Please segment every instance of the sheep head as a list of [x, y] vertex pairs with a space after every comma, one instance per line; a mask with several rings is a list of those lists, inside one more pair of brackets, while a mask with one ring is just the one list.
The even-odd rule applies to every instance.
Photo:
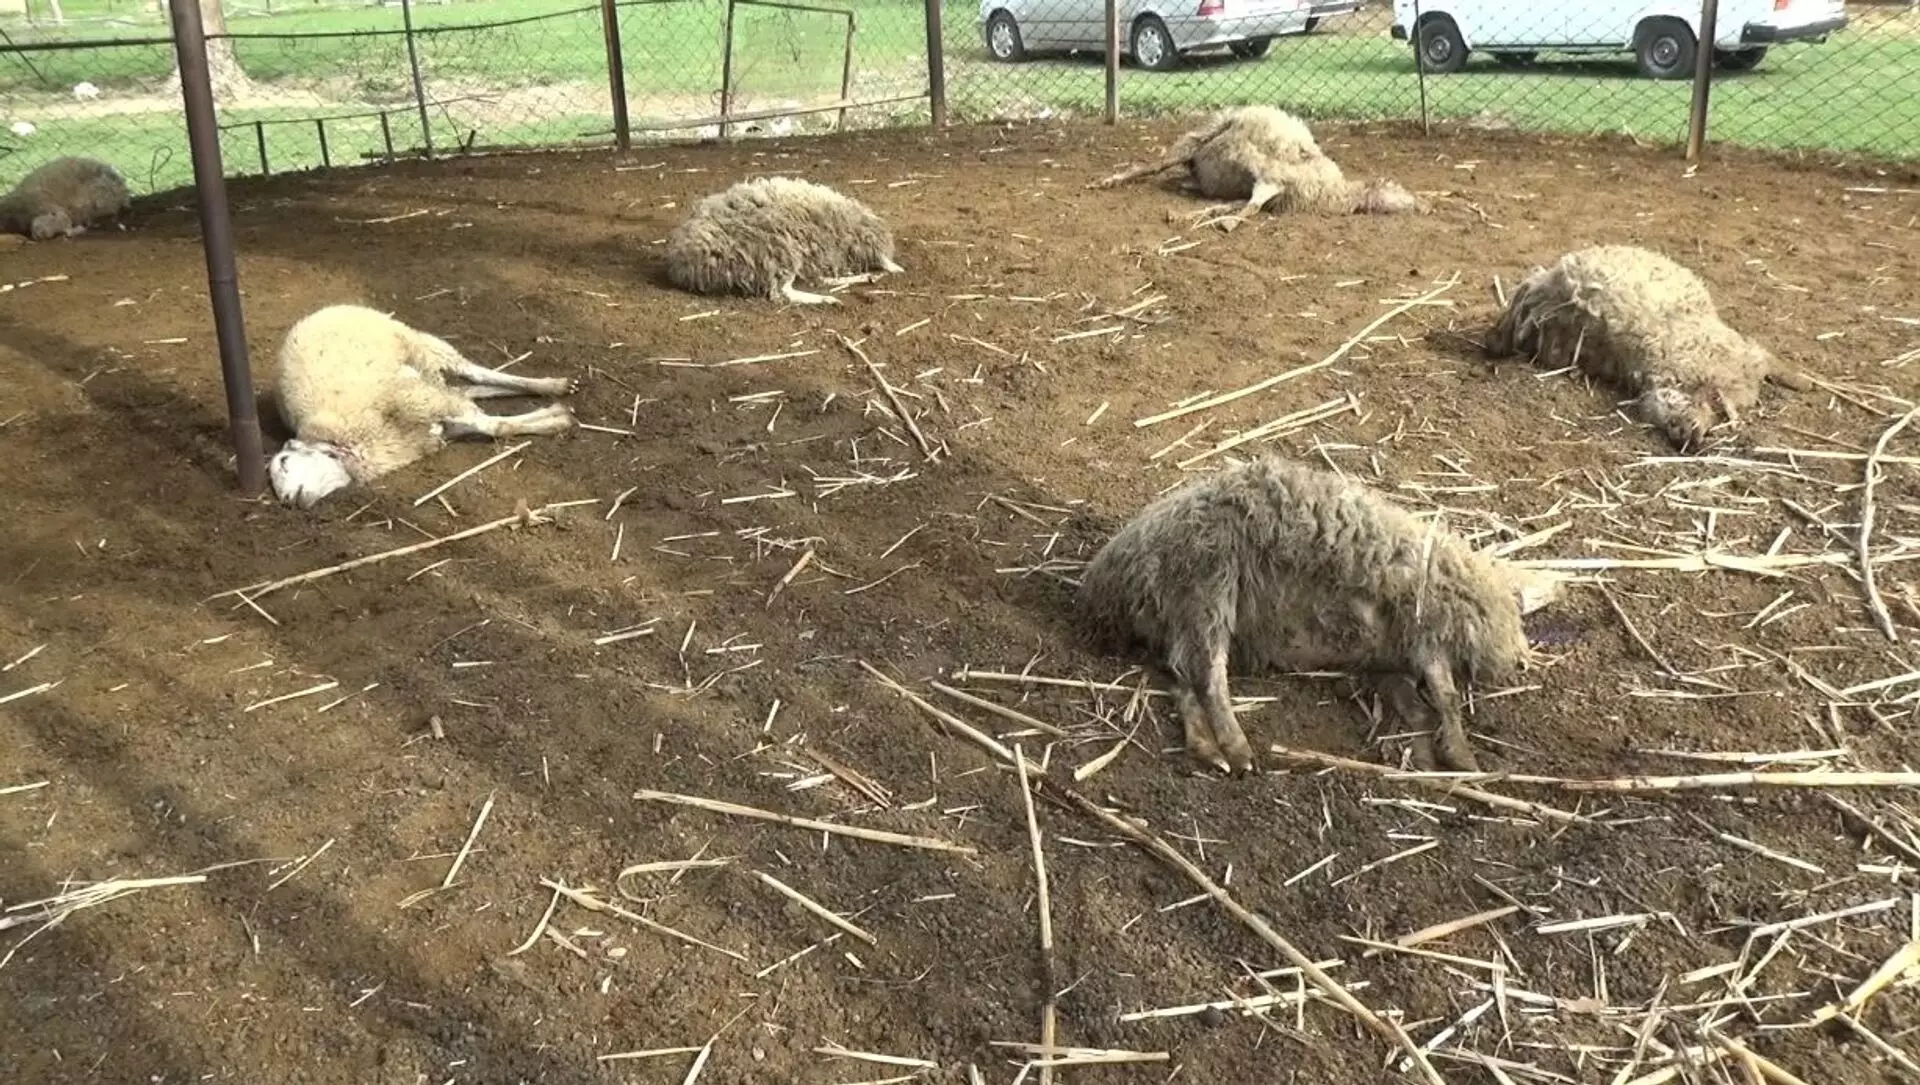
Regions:
[[291, 439], [273, 456], [269, 464], [269, 477], [276, 496], [282, 503], [308, 510], [326, 496], [351, 484], [352, 477], [345, 464], [346, 451], [334, 444]]
[[1380, 179], [1367, 182], [1360, 186], [1355, 196], [1354, 213], [1377, 214], [1423, 213], [1428, 209], [1422, 201], [1398, 182]]

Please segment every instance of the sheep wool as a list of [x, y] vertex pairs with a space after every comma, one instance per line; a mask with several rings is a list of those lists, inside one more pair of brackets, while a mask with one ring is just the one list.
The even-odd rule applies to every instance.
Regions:
[[1414, 516], [1375, 491], [1326, 471], [1267, 455], [1186, 483], [1148, 504], [1104, 545], [1087, 566], [1076, 598], [1077, 612], [1092, 641], [1114, 648], [1143, 648], [1170, 678], [1190, 753], [1230, 772], [1250, 769], [1253, 751], [1231, 710], [1228, 671], [1349, 669], [1369, 674], [1393, 709], [1434, 729], [1439, 760], [1460, 771], [1476, 771], [1461, 719], [1457, 681], [1506, 678], [1531, 658], [1521, 615], [1556, 596], [1553, 584], [1473, 550], [1459, 537]]
[[1240, 215], [1223, 222], [1227, 227], [1260, 209], [1325, 214], [1412, 212], [1424, 209], [1418, 198], [1391, 180], [1353, 181], [1324, 153], [1303, 121], [1280, 109], [1263, 106], [1249, 106], [1220, 112], [1206, 125], [1184, 134], [1162, 158], [1129, 168], [1090, 185], [1103, 189], [1184, 165], [1189, 188], [1210, 199], [1246, 201]]
[[121, 175], [111, 165], [94, 159], [70, 156], [50, 160], [27, 174], [11, 191], [0, 197], [0, 231], [26, 235], [36, 241], [80, 234], [89, 226], [118, 215], [130, 206], [129, 189]]
[[1632, 395], [1638, 417], [1659, 429], [1681, 450], [1696, 448], [1721, 423], [1733, 423], [1757, 404], [1763, 380], [1799, 391], [1813, 386], [1807, 376], [1781, 364], [1767, 349], [1728, 326], [1720, 317], [1706, 285], [1693, 271], [1656, 252], [1636, 246], [1604, 245], [1568, 252], [1550, 267], [1536, 268], [1515, 290], [1485, 342], [1493, 358], [1526, 354], [1553, 368], [1573, 366]]
[[785, 176], [743, 182], [699, 200], [690, 214], [666, 239], [666, 270], [672, 284], [699, 294], [737, 293], [805, 304], [834, 304], [836, 297], [796, 289], [796, 282], [867, 278], [903, 270], [895, 261], [895, 239], [888, 225], [866, 205], [822, 185]]
[[468, 436], [498, 437], [560, 433], [573, 426], [572, 412], [557, 404], [516, 415], [488, 415], [474, 400], [507, 396], [561, 396], [576, 389], [571, 378], [534, 378], [502, 373], [469, 361], [452, 344], [375, 310], [353, 304], [322, 307], [296, 323], [286, 336], [276, 357], [273, 391], [280, 415], [296, 436], [271, 460], [270, 475], [277, 494], [285, 502], [308, 508], [327, 494], [350, 484], [368, 482], [430, 454], [451, 439]]

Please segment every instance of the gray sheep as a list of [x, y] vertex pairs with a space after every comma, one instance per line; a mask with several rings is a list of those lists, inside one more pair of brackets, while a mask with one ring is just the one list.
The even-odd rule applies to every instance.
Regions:
[[701, 294], [736, 293], [801, 304], [837, 304], [837, 297], [796, 289], [799, 279], [836, 285], [904, 271], [895, 261], [895, 240], [888, 225], [863, 204], [822, 185], [793, 178], [773, 177], [738, 183], [724, 191], [704, 197], [666, 239], [666, 268], [670, 281], [682, 289]]
[[[1425, 206], [1401, 185], [1389, 180], [1351, 181], [1321, 149], [1306, 125], [1293, 115], [1274, 107], [1248, 106], [1221, 112], [1205, 126], [1184, 134], [1162, 158], [1126, 169], [1089, 185], [1093, 188], [1108, 188], [1184, 165], [1189, 173], [1185, 187], [1211, 199], [1245, 201], [1238, 214], [1220, 221], [1229, 230], [1241, 220], [1263, 209], [1327, 214], [1415, 212]], [[1209, 208], [1200, 215], [1208, 217], [1226, 208]]]
[[575, 421], [565, 405], [553, 404], [517, 415], [491, 415], [475, 400], [514, 396], [561, 396], [576, 390], [571, 378], [534, 378], [502, 373], [467, 360], [453, 345], [370, 308], [336, 304], [311, 313], [292, 326], [278, 353], [274, 390], [281, 417], [296, 435], [270, 461], [271, 482], [280, 501], [308, 509], [326, 495], [355, 483], [365, 483], [415, 461], [457, 438], [556, 434], [570, 429]]
[[1369, 674], [1391, 710], [1435, 730], [1438, 759], [1458, 771], [1478, 771], [1461, 719], [1460, 684], [1511, 677], [1532, 658], [1521, 617], [1558, 596], [1558, 581], [1473, 551], [1462, 539], [1417, 518], [1372, 489], [1323, 471], [1267, 455], [1184, 484], [1149, 503], [1099, 551], [1086, 568], [1076, 600], [1078, 613], [1096, 643], [1145, 649], [1171, 682], [1189, 753], [1228, 772], [1251, 769], [1253, 752], [1229, 705], [1228, 670], [1350, 670]]
[[1593, 377], [1616, 384], [1635, 397], [1638, 416], [1661, 430], [1683, 451], [1697, 446], [1722, 422], [1737, 423], [1741, 413], [1755, 406], [1764, 380], [1801, 392], [1813, 386], [1809, 377], [1781, 364], [1767, 349], [1728, 326], [1718, 314], [1707, 287], [1695, 273], [1659, 253], [1635, 246], [1605, 245], [1568, 252], [1550, 267], [1538, 268], [1517, 287], [1485, 343], [1494, 358], [1525, 353], [1554, 368], [1575, 366]]
[[0, 231], [26, 235], [37, 241], [82, 234], [89, 225], [118, 216], [131, 205], [127, 183], [111, 165], [89, 158], [68, 156], [49, 160], [26, 175], [13, 189], [0, 198]]

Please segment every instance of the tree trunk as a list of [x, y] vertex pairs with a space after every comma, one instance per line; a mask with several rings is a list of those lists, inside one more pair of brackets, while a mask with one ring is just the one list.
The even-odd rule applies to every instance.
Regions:
[[[210, 82], [216, 102], [237, 97], [251, 92], [252, 86], [249, 78], [239, 64], [231, 40], [222, 36], [228, 31], [221, 0], [198, 0], [206, 41], [206, 51]], [[165, 93], [178, 94], [180, 87], [180, 73], [177, 62], [166, 83]]]

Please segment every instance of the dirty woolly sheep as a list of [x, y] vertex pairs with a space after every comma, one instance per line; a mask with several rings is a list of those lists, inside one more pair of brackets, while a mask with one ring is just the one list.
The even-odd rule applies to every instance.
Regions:
[[682, 289], [701, 294], [738, 293], [801, 304], [838, 304], [836, 297], [796, 289], [795, 281], [803, 279], [833, 286], [877, 278], [879, 273], [900, 273], [904, 269], [894, 261], [895, 241], [889, 226], [862, 203], [816, 183], [785, 177], [773, 177], [738, 183], [724, 191], [704, 197], [666, 239], [666, 267], [670, 281]]
[[[1244, 200], [1237, 213], [1217, 220], [1224, 229], [1232, 229], [1239, 221], [1266, 207], [1282, 212], [1345, 213], [1398, 213], [1424, 210], [1420, 201], [1395, 181], [1380, 179], [1363, 182], [1347, 180], [1339, 167], [1321, 150], [1307, 126], [1293, 115], [1273, 107], [1251, 106], [1221, 112], [1207, 125], [1184, 134], [1162, 158], [1126, 169], [1088, 185], [1092, 188], [1108, 188], [1184, 165], [1189, 173], [1185, 187], [1213, 200]], [[1206, 209], [1194, 217], [1204, 219], [1235, 208], [1230, 204]]]
[[1075, 604], [1092, 641], [1111, 647], [1144, 648], [1171, 683], [1190, 754], [1225, 771], [1248, 771], [1254, 754], [1230, 707], [1228, 672], [1350, 670], [1369, 676], [1389, 709], [1434, 734], [1439, 762], [1457, 771], [1478, 771], [1461, 719], [1461, 685], [1512, 676], [1532, 658], [1521, 617], [1559, 598], [1560, 580], [1476, 552], [1457, 536], [1415, 517], [1380, 494], [1337, 475], [1267, 455], [1184, 484], [1148, 504], [1097, 553], [1085, 570]]
[[37, 241], [82, 234], [89, 225], [117, 216], [130, 205], [129, 190], [122, 176], [110, 165], [93, 159], [69, 156], [50, 160], [27, 174], [13, 189], [0, 198], [0, 231], [26, 235]]
[[1738, 423], [1740, 414], [1756, 405], [1763, 380], [1800, 392], [1814, 386], [1808, 376], [1781, 364], [1767, 349], [1728, 326], [1719, 316], [1705, 284], [1694, 272], [1658, 253], [1635, 246], [1609, 245], [1570, 251], [1550, 267], [1539, 268], [1517, 286], [1486, 342], [1487, 353], [1495, 358], [1526, 354], [1553, 368], [1574, 366], [1635, 396], [1636, 412], [1684, 451], [1696, 447], [1722, 422]]
[[475, 400], [516, 396], [562, 396], [576, 390], [572, 378], [533, 378], [502, 373], [469, 361], [451, 344], [375, 310], [355, 305], [334, 305], [310, 313], [290, 329], [278, 353], [275, 393], [280, 414], [295, 435], [270, 461], [270, 479], [280, 501], [308, 509], [326, 495], [355, 483], [363, 484], [424, 457], [454, 438], [477, 436], [492, 438], [555, 434], [573, 427], [573, 416], [564, 405], [552, 404], [517, 415], [491, 415]]

